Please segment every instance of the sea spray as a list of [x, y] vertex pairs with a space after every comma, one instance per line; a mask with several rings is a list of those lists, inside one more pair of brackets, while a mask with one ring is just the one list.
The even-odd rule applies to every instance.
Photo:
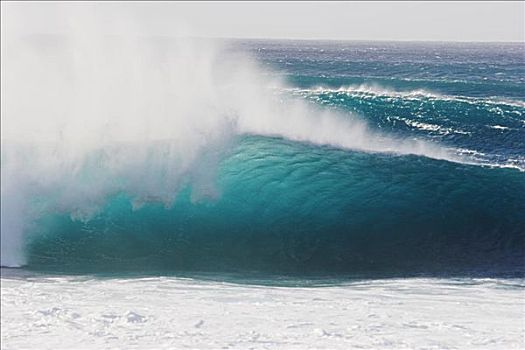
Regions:
[[53, 33], [23, 31], [19, 22], [7, 24], [2, 55], [2, 160], [2, 265], [16, 266], [25, 264], [25, 232], [31, 231], [38, 219], [54, 213], [66, 213], [76, 220], [87, 221], [99, 212], [108, 199], [120, 193], [127, 194], [136, 208], [148, 202], [159, 202], [170, 208], [182, 188], [192, 188], [192, 202], [219, 198], [221, 189], [216, 186], [217, 167], [242, 135], [260, 135], [360, 151], [412, 154], [455, 161], [462, 160], [453, 151], [419, 140], [395, 138], [372, 130], [354, 115], [320, 108], [293, 97], [274, 92], [289, 90], [284, 82], [260, 67], [253, 59], [221, 42], [201, 39], [156, 37], [139, 35], [132, 19], [124, 18], [109, 26], [101, 22], [94, 11], [76, 12], [70, 16], [66, 30]]

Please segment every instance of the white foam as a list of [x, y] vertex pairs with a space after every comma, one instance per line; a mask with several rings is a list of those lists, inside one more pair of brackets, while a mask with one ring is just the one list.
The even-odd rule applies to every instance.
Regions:
[[160, 349], [186, 348], [211, 349], [228, 348], [283, 349], [406, 349], [452, 348], [473, 349], [524, 349], [523, 296], [523, 280], [476, 279], [407, 279], [368, 281], [320, 287], [293, 287], [257, 286], [164, 277], [127, 279], [123, 278], [99, 279], [88, 278], [31, 276], [23, 278], [7, 278], [2, 274], [1, 286], [2, 304], [1, 322], [2, 326], [1, 339], [2, 347], [18, 349], [89, 349], [112, 348], [141, 349], [154, 347]]
[[447, 95], [434, 92], [423, 89], [405, 90], [397, 90], [391, 89], [375, 84], [361, 84], [336, 87], [329, 87], [319, 86], [311, 88], [293, 88], [287, 89], [292, 92], [303, 95], [338, 94], [343, 94], [363, 98], [375, 98], [379, 97], [396, 99], [401, 98], [407, 100], [420, 100], [422, 99], [461, 102], [470, 104], [497, 105], [505, 105], [513, 107], [525, 108], [525, 101], [511, 99], [498, 97], [477, 97], [457, 95]]
[[405, 118], [396, 118], [403, 121], [406, 124], [412, 127], [416, 128], [420, 130], [427, 131], [436, 132], [443, 135], [447, 135], [452, 133], [468, 135], [472, 133], [456, 129], [440, 126], [435, 124], [427, 123], [422, 122]]
[[488, 125], [486, 126], [493, 129], [502, 130], [510, 130], [510, 128], [508, 127], [503, 126], [499, 125]]

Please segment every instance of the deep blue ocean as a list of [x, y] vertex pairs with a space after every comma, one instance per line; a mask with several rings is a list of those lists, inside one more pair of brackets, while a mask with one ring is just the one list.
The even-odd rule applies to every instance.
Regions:
[[426, 141], [454, 150], [469, 161], [455, 162], [422, 156], [360, 151], [254, 134], [238, 135], [226, 156], [220, 160], [216, 180], [219, 195], [212, 199], [193, 201], [190, 187], [181, 190], [172, 206], [152, 202], [135, 209], [127, 193], [119, 193], [107, 200], [98, 214], [86, 220], [77, 220], [66, 211], [39, 217], [26, 244], [27, 270], [80, 272], [195, 273], [229, 273], [301, 276], [367, 277], [372, 276], [438, 276], [525, 277], [525, 44], [281, 41], [253, 40], [233, 42], [234, 49], [251, 54], [258, 63], [286, 82], [288, 88], [278, 93], [289, 98], [302, 100], [317, 107], [361, 119], [372, 129], [392, 137]]

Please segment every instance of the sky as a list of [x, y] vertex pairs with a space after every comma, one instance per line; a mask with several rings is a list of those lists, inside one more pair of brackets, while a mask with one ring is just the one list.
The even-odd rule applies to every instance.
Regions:
[[114, 34], [132, 29], [143, 35], [186, 36], [234, 38], [279, 38], [302, 39], [366, 40], [464, 41], [525, 41], [525, 1], [505, 2], [352, 2], [154, 2], [62, 2], [2, 2], [2, 30], [24, 33], [65, 33], [73, 26], [108, 31]]

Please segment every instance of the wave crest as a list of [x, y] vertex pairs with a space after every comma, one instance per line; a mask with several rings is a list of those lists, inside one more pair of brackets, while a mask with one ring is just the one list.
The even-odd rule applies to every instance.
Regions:
[[448, 95], [430, 91], [424, 89], [404, 90], [396, 90], [390, 89], [377, 85], [359, 84], [361, 85], [355, 85], [336, 87], [337, 88], [320, 86], [311, 88], [292, 88], [288, 90], [293, 93], [301, 95], [336, 94], [343, 94], [363, 98], [375, 98], [379, 97], [396, 99], [417, 100], [423, 100], [421, 99], [459, 102], [471, 104], [484, 105], [504, 105], [521, 108], [525, 108], [525, 102], [520, 100], [510, 99], [504, 99], [500, 97], [477, 97], [457, 95]]

